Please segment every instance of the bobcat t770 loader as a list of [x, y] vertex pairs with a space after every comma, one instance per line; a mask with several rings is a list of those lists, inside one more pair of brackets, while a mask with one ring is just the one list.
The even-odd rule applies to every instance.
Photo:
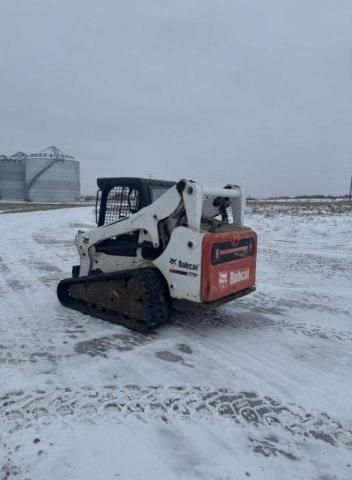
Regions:
[[72, 277], [61, 281], [57, 289], [58, 298], [64, 306], [123, 325], [135, 330], [146, 332], [167, 322], [172, 309], [183, 310], [210, 307], [234, 300], [255, 290], [257, 238], [253, 230], [243, 225], [245, 198], [243, 190], [235, 185], [227, 185], [224, 189], [208, 188], [189, 180], [181, 180], [176, 183], [152, 179], [130, 178], [99, 178], [98, 182], [97, 209], [97, 228], [85, 231], [78, 231], [75, 242], [80, 256], [80, 265], [72, 268]]

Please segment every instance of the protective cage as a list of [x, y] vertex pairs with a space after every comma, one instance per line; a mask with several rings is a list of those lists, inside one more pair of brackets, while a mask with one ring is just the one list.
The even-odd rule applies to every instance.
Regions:
[[139, 210], [140, 206], [140, 196], [138, 190], [132, 187], [125, 186], [119, 185], [121, 186], [116, 186], [111, 189], [108, 194], [106, 203], [105, 222], [107, 224], [114, 222], [123, 218], [128, 217]]

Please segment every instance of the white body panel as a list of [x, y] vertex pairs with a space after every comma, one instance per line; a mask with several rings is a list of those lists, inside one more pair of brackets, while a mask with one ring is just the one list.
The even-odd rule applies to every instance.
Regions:
[[169, 286], [170, 294], [173, 298], [186, 299], [195, 302], [201, 302], [200, 290], [201, 286], [201, 264], [202, 242], [204, 234], [190, 229], [186, 227], [177, 227], [173, 232], [166, 248], [162, 254], [153, 262], [163, 274], [166, 279]]

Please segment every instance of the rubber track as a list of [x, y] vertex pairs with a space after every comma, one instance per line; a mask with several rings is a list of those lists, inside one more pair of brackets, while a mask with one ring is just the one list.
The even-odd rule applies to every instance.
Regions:
[[[64, 306], [102, 319], [117, 324], [122, 325], [132, 330], [144, 333], [157, 328], [168, 321], [169, 317], [169, 294], [166, 287], [165, 281], [159, 272], [153, 268], [141, 268], [136, 269], [105, 274], [98, 274], [81, 277], [65, 279], [59, 282], [57, 289], [57, 295], [60, 302]], [[129, 318], [125, 315], [119, 314], [115, 311], [104, 308], [100, 310], [99, 306], [89, 305], [82, 300], [77, 300], [69, 295], [69, 290], [70, 286], [75, 284], [101, 282], [113, 280], [127, 280], [134, 277], [141, 281], [143, 288], [143, 298], [145, 309], [145, 321]]]

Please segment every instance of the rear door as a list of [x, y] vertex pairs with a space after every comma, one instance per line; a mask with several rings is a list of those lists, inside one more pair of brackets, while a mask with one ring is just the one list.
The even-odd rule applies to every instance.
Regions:
[[240, 229], [232, 232], [216, 233], [209, 233], [204, 236], [202, 250], [202, 277], [201, 294], [203, 302], [212, 302], [234, 294], [251, 287], [255, 284], [256, 272], [256, 260], [257, 238], [255, 232], [250, 229]]

